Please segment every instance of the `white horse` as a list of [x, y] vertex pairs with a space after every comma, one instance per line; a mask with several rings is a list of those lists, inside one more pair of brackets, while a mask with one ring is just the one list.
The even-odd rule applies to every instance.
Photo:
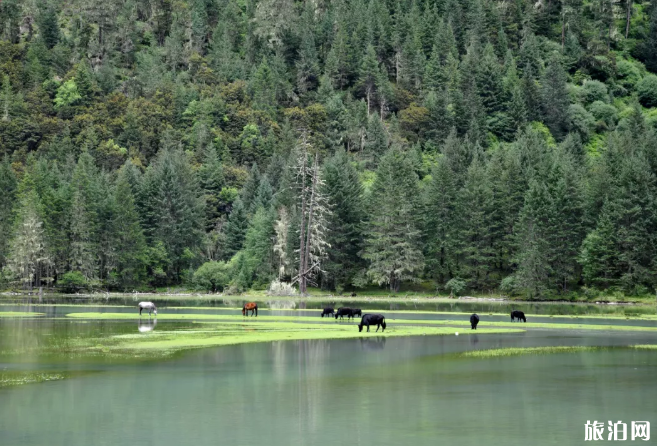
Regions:
[[149, 314], [149, 318], [152, 312], [153, 313], [157, 316], [157, 309], [154, 303], [150, 302], [140, 302], [138, 305], [140, 317], [142, 313], [142, 310], [148, 310]]

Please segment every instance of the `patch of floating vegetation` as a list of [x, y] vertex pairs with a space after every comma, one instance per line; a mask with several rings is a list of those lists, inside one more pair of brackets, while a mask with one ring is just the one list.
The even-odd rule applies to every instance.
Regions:
[[471, 358], [484, 358], [505, 357], [525, 355], [539, 355], [546, 354], [569, 353], [576, 353], [594, 351], [607, 350], [611, 347], [585, 346], [549, 346], [547, 347], [510, 348], [480, 350], [476, 350], [459, 353], [457, 356]]
[[[357, 323], [358, 318], [351, 322], [346, 320], [338, 322], [331, 318], [323, 318], [311, 316], [271, 316], [245, 317], [240, 314], [235, 315], [215, 314], [165, 314], [160, 313], [157, 317], [158, 320], [199, 321], [235, 322], [240, 321], [245, 322], [295, 322], [299, 323], [306, 322], [311, 322], [315, 324], [328, 325], [353, 324]], [[486, 321], [484, 315], [479, 325], [479, 329], [491, 327], [498, 328], [505, 327], [559, 329], [578, 330], [636, 331], [657, 331], [657, 327], [606, 324], [580, 324], [574, 323], [530, 322], [524, 323], [520, 322]], [[470, 328], [470, 324], [467, 318], [456, 320], [429, 320], [397, 319], [385, 318], [388, 324], [394, 324], [430, 326], [435, 325]], [[68, 313], [66, 317], [82, 319], [99, 319], [134, 320], [139, 319], [139, 315], [130, 313]], [[142, 316], [142, 320], [148, 320], [148, 316]]]
[[9, 318], [30, 317], [37, 317], [44, 316], [44, 313], [28, 312], [0, 312], [0, 318]]
[[64, 372], [46, 372], [24, 371], [12, 371], [10, 372], [4, 371], [0, 373], [0, 389], [4, 387], [10, 387], [52, 381], [57, 381], [79, 376], [86, 375], [93, 372], [84, 371], [78, 372], [72, 372], [68, 371]]

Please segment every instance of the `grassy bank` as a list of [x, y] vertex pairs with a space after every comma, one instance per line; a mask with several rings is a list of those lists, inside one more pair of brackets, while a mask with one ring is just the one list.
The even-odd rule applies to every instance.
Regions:
[[[236, 315], [206, 314], [158, 314], [157, 319], [163, 321], [203, 321], [252, 324], [259, 323], [305, 323], [315, 327], [341, 327], [345, 326], [352, 327], [357, 323], [358, 319], [350, 322], [345, 320], [338, 322], [332, 319], [304, 316], [272, 316], [244, 317], [240, 314]], [[477, 332], [490, 327], [497, 328], [505, 328], [524, 329], [528, 328], [549, 329], [592, 330], [637, 331], [657, 331], [657, 327], [648, 327], [605, 324], [551, 323], [528, 323], [488, 321], [484, 319], [480, 323]], [[465, 314], [462, 319], [438, 320], [423, 320], [386, 318], [388, 325], [439, 326], [445, 326], [456, 327], [469, 330], [471, 325]], [[82, 319], [105, 320], [139, 320], [139, 316], [135, 314], [121, 313], [68, 313], [66, 317]], [[147, 321], [148, 317], [142, 316], [142, 321]], [[654, 320], [652, 317], [644, 320]]]
[[43, 314], [45, 313], [27, 312], [0, 312], [0, 318], [12, 318], [33, 317], [37, 317], [45, 315]]

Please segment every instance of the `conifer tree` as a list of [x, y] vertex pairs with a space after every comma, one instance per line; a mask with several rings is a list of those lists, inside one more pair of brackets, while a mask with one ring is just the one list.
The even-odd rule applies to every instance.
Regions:
[[364, 257], [371, 262], [367, 274], [372, 281], [381, 285], [386, 284], [392, 292], [398, 292], [403, 281], [415, 281], [424, 265], [424, 260], [420, 247], [420, 234], [418, 211], [419, 207], [417, 177], [410, 159], [397, 149], [390, 149], [382, 159], [377, 170], [377, 177], [372, 188], [372, 202], [377, 204], [370, 212], [370, 230], [366, 242]]
[[229, 259], [242, 248], [245, 236], [248, 226], [248, 215], [241, 199], [242, 198], [237, 198], [233, 204], [231, 213], [229, 215], [225, 230], [226, 238], [224, 257], [227, 261]]
[[349, 161], [348, 155], [344, 152], [340, 151], [326, 162], [323, 169], [323, 176], [325, 183], [323, 190], [333, 211], [327, 220], [327, 225], [329, 229], [327, 236], [327, 258], [324, 265], [324, 272], [325, 281], [330, 288], [344, 289], [352, 285], [356, 274], [365, 267], [364, 261], [360, 256], [363, 246], [365, 211], [365, 204], [363, 200], [363, 188], [358, 177], [358, 173]]
[[425, 255], [427, 267], [430, 276], [436, 279], [439, 284], [443, 284], [456, 275], [458, 271], [457, 244], [457, 215], [456, 211], [457, 199], [457, 188], [454, 174], [444, 156], [438, 162], [432, 171], [431, 182], [426, 189], [424, 198], [426, 211], [425, 232]]
[[542, 89], [541, 93], [543, 114], [545, 122], [555, 138], [559, 140], [563, 139], [568, 130], [568, 126], [567, 115], [564, 111], [568, 109], [570, 102], [566, 86], [566, 74], [558, 60], [553, 58], [546, 69], [542, 81]]
[[[48, 283], [51, 279], [52, 265], [52, 259], [49, 252], [43, 227], [43, 221], [40, 217], [39, 209], [40, 205], [38, 197], [34, 190], [28, 189], [23, 189], [22, 196], [19, 201], [16, 221], [10, 246], [8, 261], [9, 270], [18, 278], [24, 288], [31, 290], [35, 287], [40, 287], [44, 282]], [[30, 178], [23, 178], [23, 184], [29, 184]]]
[[17, 179], [6, 157], [0, 164], [0, 269], [6, 265], [9, 251], [9, 242], [11, 237], [13, 226], [13, 212], [16, 199]]

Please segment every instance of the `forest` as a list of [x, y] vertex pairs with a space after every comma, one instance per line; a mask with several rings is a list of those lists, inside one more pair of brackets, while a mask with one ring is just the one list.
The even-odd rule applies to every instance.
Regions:
[[637, 0], [5, 0], [0, 5], [0, 288], [131, 291], [180, 286], [206, 291], [236, 293], [260, 289], [305, 294], [310, 286], [337, 292], [377, 288], [397, 292], [421, 286], [439, 293], [501, 293], [534, 299], [564, 296], [614, 294], [641, 296], [655, 294], [657, 251], [657, 4]]

